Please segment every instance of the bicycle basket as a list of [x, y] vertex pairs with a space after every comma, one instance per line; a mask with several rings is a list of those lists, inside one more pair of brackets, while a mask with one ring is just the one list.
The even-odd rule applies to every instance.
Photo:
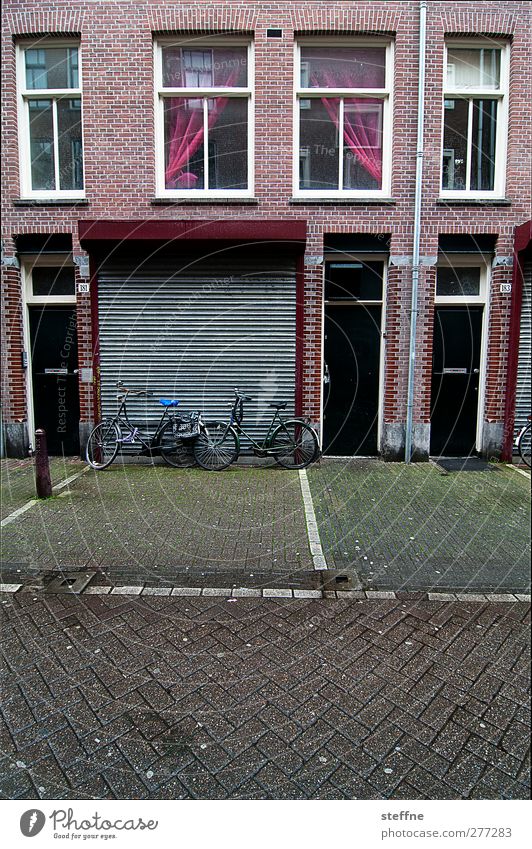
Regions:
[[188, 414], [176, 417], [174, 424], [174, 430], [175, 436], [181, 439], [192, 439], [198, 437], [200, 430], [200, 414], [198, 411], [194, 411]]

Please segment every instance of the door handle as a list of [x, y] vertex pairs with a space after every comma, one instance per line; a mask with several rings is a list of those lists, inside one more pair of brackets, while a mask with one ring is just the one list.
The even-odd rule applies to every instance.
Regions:
[[324, 385], [330, 384], [330, 375], [329, 371], [328, 364], [325, 363], [324, 375], [323, 380]]
[[478, 368], [473, 370], [473, 374], [479, 374], [479, 370]]

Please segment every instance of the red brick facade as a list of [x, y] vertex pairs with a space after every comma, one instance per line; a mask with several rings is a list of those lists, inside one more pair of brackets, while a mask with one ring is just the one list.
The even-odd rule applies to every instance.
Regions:
[[[25, 374], [22, 365], [22, 306], [14, 236], [29, 233], [72, 233], [74, 258], [84, 256], [78, 240], [78, 221], [85, 219], [306, 219], [308, 227], [304, 281], [304, 315], [302, 411], [319, 424], [322, 377], [321, 353], [323, 268], [313, 260], [323, 256], [324, 233], [391, 234], [386, 306], [383, 426], [403, 428], [406, 408], [416, 152], [419, 16], [419, 2], [359, 0], [339, 2], [259, 2], [252, 0], [198, 0], [194, 4], [144, 0], [79, 3], [6, 0], [3, 17], [3, 246], [3, 420], [7, 425], [26, 421]], [[435, 270], [439, 234], [490, 234], [496, 237], [489, 309], [488, 347], [482, 451], [496, 455], [502, 444], [511, 299], [498, 285], [511, 279], [514, 228], [530, 217], [532, 119], [530, 113], [530, 4], [526, 2], [429, 2], [427, 14], [427, 60], [421, 240], [421, 264], [413, 425], [421, 430], [429, 424]], [[255, 202], [155, 201], [153, 40], [156, 35], [178, 33], [244, 33], [253, 40], [255, 55]], [[293, 198], [292, 176], [294, 111], [293, 94], [294, 41], [301, 35], [385, 35], [394, 42], [392, 183], [390, 199], [317, 202]], [[16, 98], [15, 45], [19, 37], [71, 34], [80, 38], [83, 61], [83, 126], [86, 203], [60, 203], [21, 201]], [[445, 37], [495, 37], [511, 44], [507, 158], [505, 199], [498, 201], [439, 200], [442, 124], [443, 56]], [[90, 298], [78, 294], [80, 367], [92, 366]], [[81, 386], [81, 422], [94, 421], [93, 394], [87, 385]], [[427, 439], [425, 435], [415, 439], [420, 457], [426, 455]], [[266, 29], [274, 26], [282, 29], [282, 38], [267, 38]]]

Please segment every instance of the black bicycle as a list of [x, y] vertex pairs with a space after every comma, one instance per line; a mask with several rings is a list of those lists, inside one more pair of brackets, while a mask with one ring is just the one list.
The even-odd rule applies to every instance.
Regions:
[[243, 429], [244, 403], [253, 399], [235, 389], [235, 399], [232, 405], [229, 423], [217, 422], [208, 425], [200, 420], [200, 432], [194, 443], [194, 458], [202, 468], [211, 471], [218, 471], [227, 467], [239, 457], [241, 447], [240, 436], [244, 436], [252, 445], [254, 454], [260, 457], [272, 457], [283, 467], [293, 469], [303, 469], [319, 457], [319, 442], [316, 432], [309, 423], [300, 418], [283, 419], [279, 412], [287, 407], [287, 402], [272, 402], [268, 405], [276, 410], [263, 441], [259, 443]]
[[143, 397], [153, 397], [153, 393], [145, 391], [129, 389], [121, 382], [116, 384], [120, 391], [117, 398], [120, 403], [119, 408], [115, 416], [106, 419], [94, 427], [88, 439], [85, 455], [87, 461], [92, 468], [99, 470], [107, 468], [115, 459], [119, 450], [139, 442], [142, 447], [137, 453], [152, 456], [160, 455], [167, 464], [173, 467], [186, 468], [195, 464], [191, 434], [195, 433], [194, 428], [198, 429], [199, 416], [193, 413], [176, 415], [175, 410], [180, 401], [172, 399], [160, 399], [163, 411], [155, 431], [152, 435], [143, 432], [131, 422], [128, 416], [126, 402], [128, 396]]
[[532, 466], [531, 453], [532, 431], [532, 423], [531, 418], [529, 415], [527, 424], [523, 425], [518, 434], [515, 441], [515, 445], [523, 461], [529, 468]]

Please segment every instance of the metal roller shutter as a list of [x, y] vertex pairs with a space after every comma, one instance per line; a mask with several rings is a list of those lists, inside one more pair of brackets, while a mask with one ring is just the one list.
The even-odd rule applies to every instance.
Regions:
[[100, 270], [98, 289], [102, 415], [112, 415], [116, 410], [116, 381], [121, 380], [127, 385], [152, 391], [156, 398], [148, 402], [132, 400], [127, 406], [132, 419], [153, 427], [158, 420], [162, 408], [157, 403], [158, 397], [178, 398], [183, 410], [200, 409], [208, 418], [227, 419], [234, 386], [254, 396], [247, 406], [244, 426], [256, 435], [262, 433], [272, 411], [267, 406], [268, 400], [287, 400], [287, 413], [294, 413], [295, 375], [295, 263], [294, 259], [270, 260], [258, 257], [217, 258], [215, 262], [179, 259], [179, 269], [168, 259], [106, 263]]
[[515, 427], [517, 431], [525, 424], [531, 411], [531, 351], [532, 335], [531, 331], [532, 319], [532, 262], [525, 262], [524, 269], [523, 291], [520, 327], [520, 333], [516, 395]]

